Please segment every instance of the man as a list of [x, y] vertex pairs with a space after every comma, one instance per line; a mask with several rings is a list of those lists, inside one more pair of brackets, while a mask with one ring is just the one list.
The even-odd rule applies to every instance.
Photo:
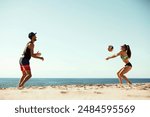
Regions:
[[18, 88], [20, 89], [24, 88], [24, 84], [32, 77], [30, 66], [30, 61], [31, 57], [39, 59], [44, 60], [44, 58], [39, 56], [41, 56], [41, 53], [37, 52], [38, 53], [34, 53], [34, 43], [37, 39], [36, 40], [37, 36], [36, 38], [36, 33], [31, 32], [28, 36], [30, 40], [30, 42], [28, 42], [25, 49], [23, 53], [23, 57], [20, 58], [20, 61], [19, 61], [22, 73], [22, 76], [20, 80]]

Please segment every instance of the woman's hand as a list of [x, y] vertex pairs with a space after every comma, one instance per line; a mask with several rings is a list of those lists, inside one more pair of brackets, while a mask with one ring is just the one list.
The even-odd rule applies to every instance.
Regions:
[[111, 58], [107, 57], [106, 60], [109, 60]]

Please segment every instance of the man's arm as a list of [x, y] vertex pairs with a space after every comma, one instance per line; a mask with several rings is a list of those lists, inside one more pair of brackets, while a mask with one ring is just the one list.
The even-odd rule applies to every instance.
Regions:
[[34, 44], [31, 43], [29, 46], [29, 47], [31, 51], [31, 55], [33, 58], [37, 58], [43, 60], [45, 59], [43, 57], [39, 57], [38, 54], [40, 53], [36, 54], [38, 53], [34, 53]]

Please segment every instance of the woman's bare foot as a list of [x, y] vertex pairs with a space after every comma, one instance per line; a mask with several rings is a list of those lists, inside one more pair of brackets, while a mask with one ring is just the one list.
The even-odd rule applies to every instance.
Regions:
[[130, 87], [132, 87], [132, 83], [128, 83], [126, 84]]
[[120, 88], [124, 88], [122, 84], [118, 84], [117, 87]]
[[131, 81], [127, 82], [132, 85], [132, 82]]
[[132, 87], [132, 82], [130, 81], [128, 81], [127, 84], [129, 87]]

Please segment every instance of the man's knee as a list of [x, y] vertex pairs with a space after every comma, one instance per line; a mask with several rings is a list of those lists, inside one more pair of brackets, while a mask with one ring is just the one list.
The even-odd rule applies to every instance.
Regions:
[[30, 79], [32, 76], [32, 74], [29, 74]]
[[32, 78], [32, 74], [31, 73], [27, 73], [26, 76], [30, 78], [31, 76]]

